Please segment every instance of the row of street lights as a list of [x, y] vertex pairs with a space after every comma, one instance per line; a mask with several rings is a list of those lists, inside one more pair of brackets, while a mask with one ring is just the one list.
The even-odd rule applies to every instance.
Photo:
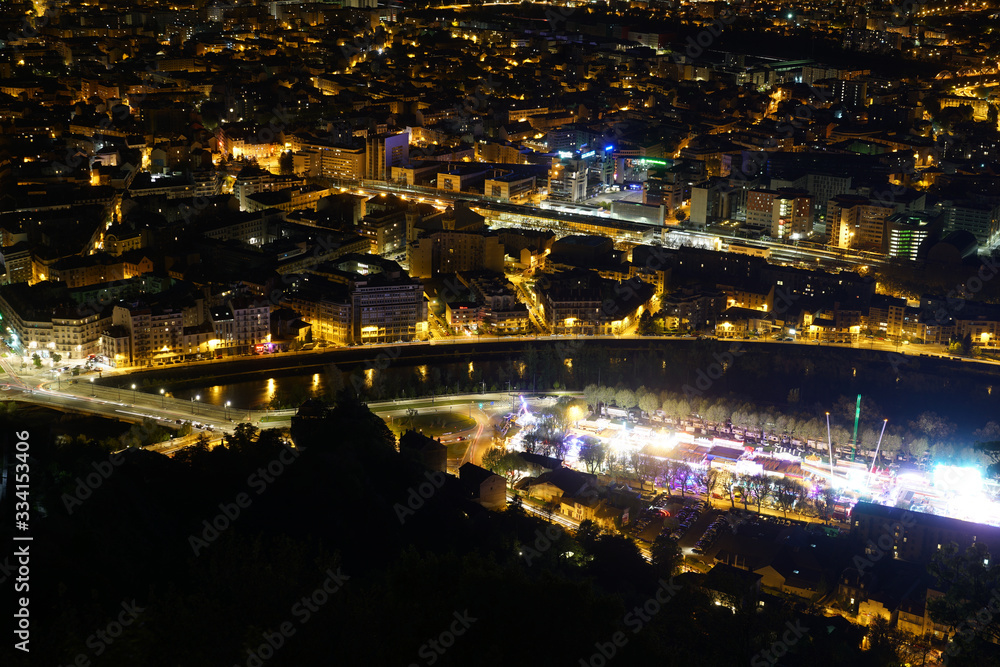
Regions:
[[[201, 399], [200, 393], [191, 398], [191, 414], [195, 415], [195, 403]], [[137, 400], [137, 386], [133, 382], [130, 387], [133, 392], [133, 405], [135, 405]], [[161, 409], [165, 409], [165, 388], [158, 390], [161, 397]], [[225, 411], [226, 419], [229, 420], [230, 415], [231, 401], [226, 401], [225, 406]], [[96, 397], [96, 387], [94, 383], [95, 378], [90, 378], [92, 397]], [[118, 384], [118, 400], [121, 401], [121, 392], [122, 386]], [[59, 388], [61, 391], [61, 376], [57, 374], [60, 383]]]

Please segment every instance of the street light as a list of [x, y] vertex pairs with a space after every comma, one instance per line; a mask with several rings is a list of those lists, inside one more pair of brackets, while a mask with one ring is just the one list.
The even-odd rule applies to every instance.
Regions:
[[57, 377], [57, 389], [61, 391], [61, 374], [58, 370], [56, 373]]
[[159, 391], [159, 392], [161, 396], [161, 409], [165, 409], [165, 391], [162, 387]]
[[94, 378], [90, 377], [90, 381], [92, 389], [92, 397], [96, 397], [96, 388], [94, 384]]
[[228, 421], [229, 419], [229, 410], [231, 403], [230, 401], [226, 401], [225, 405], [226, 409], [226, 417]]
[[195, 413], [195, 402], [199, 400], [200, 400], [200, 395], [196, 395], [196, 396], [191, 398], [192, 410], [192, 415], [196, 414]]
[[130, 385], [133, 392], [133, 405], [137, 404], [136, 403], [136, 386], [134, 383]]

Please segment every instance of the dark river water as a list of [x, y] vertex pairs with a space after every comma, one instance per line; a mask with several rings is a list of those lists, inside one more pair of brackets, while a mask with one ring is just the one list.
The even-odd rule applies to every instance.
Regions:
[[[933, 412], [953, 423], [956, 436], [964, 439], [1000, 413], [1000, 369], [951, 361], [860, 350], [769, 346], [749, 346], [730, 355], [719, 343], [690, 343], [684, 346], [642, 342], [629, 349], [616, 349], [606, 344], [568, 344], [532, 346], [490, 355], [460, 352], [423, 364], [427, 359], [393, 359], [375, 368], [347, 360], [310, 369], [265, 370], [220, 381], [200, 380], [172, 386], [167, 378], [165, 388], [178, 398], [193, 398], [223, 407], [228, 400], [234, 409], [292, 407], [311, 397], [332, 397], [340, 388], [351, 388], [370, 401], [444, 394], [505, 391], [544, 392], [561, 389], [582, 390], [588, 383], [663, 391], [706, 400], [724, 399], [737, 407], [748, 401], [743, 410], [777, 410], [809, 419], [821, 418], [839, 402], [851, 405], [841, 421], [853, 422], [855, 396], [864, 394], [862, 419], [887, 417], [892, 428], [908, 428], [923, 412]], [[146, 392], [157, 393], [162, 385], [151, 377]]]
[[[296, 405], [307, 398], [330, 396], [337, 387], [353, 386], [365, 394], [388, 398], [394, 397], [401, 388], [410, 396], [471, 391], [497, 391], [510, 389], [543, 390], [535, 384], [539, 378], [529, 378], [523, 362], [470, 361], [386, 367], [339, 372], [340, 382], [333, 377], [339, 370], [293, 375], [276, 374], [272, 377], [263, 372], [258, 379], [231, 383], [179, 388], [172, 392], [173, 397], [188, 399], [198, 396], [200, 401], [223, 406], [228, 400], [235, 409], [258, 409], [270, 406], [276, 398], [279, 404]], [[563, 383], [573, 380], [572, 359], [568, 359], [562, 372]]]

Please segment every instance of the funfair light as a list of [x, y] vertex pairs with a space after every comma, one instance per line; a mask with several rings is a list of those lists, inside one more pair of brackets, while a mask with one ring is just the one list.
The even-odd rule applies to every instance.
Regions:
[[940, 493], [952, 493], [962, 496], [972, 496], [981, 495], [984, 489], [984, 483], [981, 471], [977, 468], [945, 465], [941, 464], [934, 468], [932, 477], [934, 486]]

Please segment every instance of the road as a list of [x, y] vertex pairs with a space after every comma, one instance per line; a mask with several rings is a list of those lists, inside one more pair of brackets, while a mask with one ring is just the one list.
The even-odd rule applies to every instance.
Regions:
[[[15, 399], [48, 407], [134, 422], [150, 419], [156, 420], [166, 427], [179, 428], [182, 423], [197, 424], [195, 431], [208, 433], [213, 437], [232, 432], [238, 423], [247, 421], [261, 428], [287, 428], [296, 410], [263, 411], [241, 410], [147, 393], [129, 388], [107, 387], [83, 381], [42, 381], [35, 384], [13, 374], [6, 364], [1, 364], [11, 380], [0, 387], [5, 399]], [[403, 416], [408, 408], [467, 412], [476, 421], [469, 447], [459, 464], [470, 461], [478, 465], [491, 445], [493, 432], [490, 412], [496, 414], [510, 408], [510, 395], [506, 393], [481, 393], [435, 398], [424, 398], [370, 403], [369, 408], [384, 419]], [[484, 403], [484, 409], [478, 408], [478, 403]], [[194, 444], [193, 436], [187, 444]], [[485, 403], [494, 404], [488, 408]]]
[[[534, 505], [527, 498], [522, 498], [522, 506], [525, 511], [552, 523], [561, 526], [575, 534], [579, 527], [579, 523], [572, 520], [555, 512], [550, 513], [543, 509]], [[649, 548], [637, 542], [636, 545], [642, 555], [647, 562], [651, 562], [651, 552]], [[513, 499], [513, 495], [509, 491], [506, 498], [509, 504]]]
[[[283, 412], [239, 410], [193, 401], [187, 401], [132, 390], [123, 377], [120, 388], [92, 384], [84, 377], [59, 382], [41, 377], [39, 372], [20, 373], [13, 368], [12, 358], [0, 359], [0, 364], [7, 375], [7, 391], [20, 393], [22, 399], [49, 405], [121, 418], [121, 414], [141, 420], [142, 415], [172, 420], [196, 421], [220, 430], [228, 430], [238, 421], [250, 421], [257, 425], [283, 425], [287, 419], [277, 422], [269, 421], [275, 417], [291, 418], [292, 410]], [[400, 347], [555, 341], [565, 341], [569, 339], [616, 340], [630, 339], [695, 341], [694, 337], [672, 336], [654, 337], [625, 334], [584, 337], [565, 335], [509, 336], [458, 336], [427, 341], [371, 345], [372, 351]], [[958, 359], [940, 345], [898, 345], [890, 341], [862, 340], [852, 344], [808, 341], [741, 340], [731, 339], [742, 344], [753, 343], [838, 347], [873, 350], [913, 357], [927, 356], [945, 359]], [[298, 364], [303, 355], [330, 354], [334, 349], [327, 349], [287, 354], [288, 359]], [[480, 439], [491, 437], [490, 431], [485, 425], [473, 451], [473, 460], [479, 460]], [[1000, 361], [965, 359], [964, 363], [999, 365]], [[426, 403], [427, 399], [414, 399], [389, 405], [403, 406], [413, 403]], [[491, 394], [485, 400], [505, 399], [507, 394]], [[382, 404], [372, 403], [372, 409], [380, 412]], [[468, 400], [472, 400], [478, 394], [470, 394]], [[335, 348], [356, 351], [358, 348]], [[119, 376], [126, 376], [128, 372], [122, 371]]]

